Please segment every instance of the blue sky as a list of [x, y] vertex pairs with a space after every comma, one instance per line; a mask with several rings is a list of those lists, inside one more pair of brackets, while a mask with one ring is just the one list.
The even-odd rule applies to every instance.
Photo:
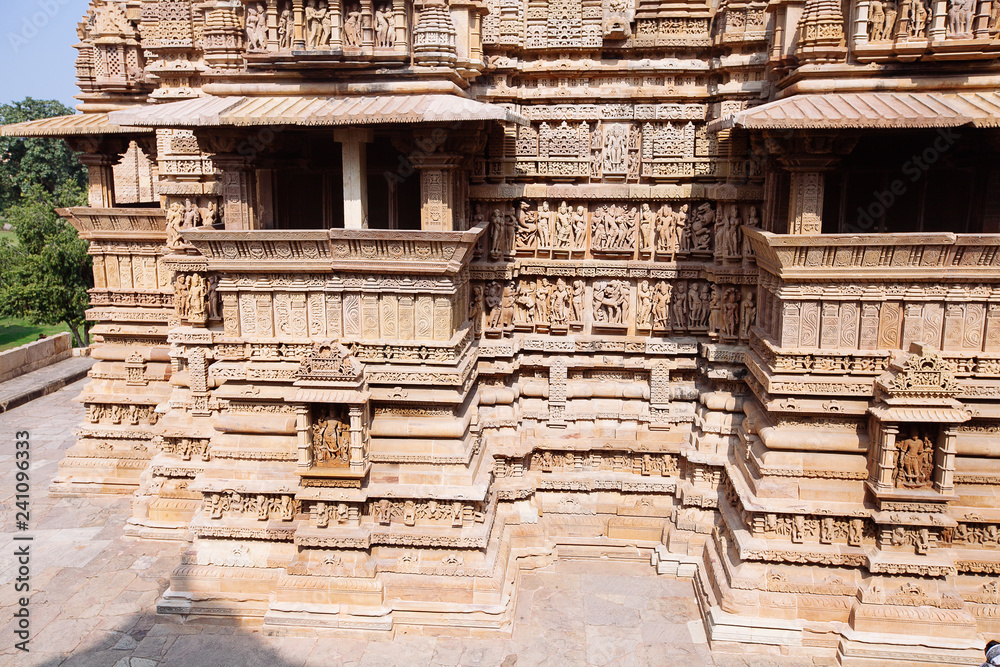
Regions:
[[72, 107], [79, 102], [72, 98], [79, 92], [75, 85], [74, 64], [77, 52], [72, 46], [79, 41], [76, 34], [76, 26], [87, 10], [89, 0], [0, 0], [4, 18], [0, 26], [0, 103], [20, 100], [28, 96], [40, 99], [56, 99]]

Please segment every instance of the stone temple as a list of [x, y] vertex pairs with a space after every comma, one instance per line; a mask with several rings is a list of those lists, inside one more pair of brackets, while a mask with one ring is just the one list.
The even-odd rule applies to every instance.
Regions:
[[693, 578], [712, 648], [720, 651], [781, 652], [847, 665], [977, 665], [984, 641], [1000, 631], [1000, 1], [978, 0], [94, 0], [78, 28], [80, 114], [5, 127], [5, 135], [65, 137], [89, 169], [89, 206], [59, 211], [90, 243], [95, 281], [90, 307], [96, 363], [81, 397], [87, 417], [59, 470], [55, 493], [134, 495], [130, 536], [190, 542], [157, 606], [160, 613], [229, 619], [273, 633], [437, 631], [470, 636], [510, 632], [520, 572], [565, 557], [651, 562], [661, 573]]

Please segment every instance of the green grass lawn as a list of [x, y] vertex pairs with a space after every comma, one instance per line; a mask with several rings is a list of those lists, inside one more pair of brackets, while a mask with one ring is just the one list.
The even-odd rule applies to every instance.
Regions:
[[13, 245], [17, 245], [17, 238], [15, 232], [11, 231], [4, 231], [0, 230], [0, 239], [8, 239]]
[[68, 331], [68, 327], [61, 325], [50, 326], [29, 324], [26, 320], [16, 319], [0, 319], [0, 351], [10, 349], [37, 340], [39, 335], [43, 333], [48, 336]]

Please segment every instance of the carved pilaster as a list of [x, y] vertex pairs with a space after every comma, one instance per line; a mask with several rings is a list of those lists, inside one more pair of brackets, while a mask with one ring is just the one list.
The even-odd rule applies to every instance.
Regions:
[[421, 229], [431, 231], [451, 231], [455, 229], [458, 205], [456, 195], [456, 171], [462, 160], [461, 156], [435, 153], [418, 157], [412, 161], [420, 171], [421, 205]]
[[246, 157], [230, 154], [217, 154], [212, 158], [220, 171], [220, 193], [222, 197], [223, 218], [226, 230], [251, 230], [256, 228], [255, 210], [256, 206], [256, 176]]
[[296, 406], [297, 461], [297, 465], [299, 469], [308, 469], [312, 464], [311, 421], [309, 407], [303, 404]]
[[549, 370], [549, 427], [566, 428], [565, 412], [567, 397], [567, 364], [565, 358], [558, 358], [553, 360]]

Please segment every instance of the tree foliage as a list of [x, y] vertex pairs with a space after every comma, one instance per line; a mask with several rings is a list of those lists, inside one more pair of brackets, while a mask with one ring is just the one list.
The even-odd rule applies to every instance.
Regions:
[[[0, 217], [9, 206], [16, 204], [31, 185], [37, 185], [49, 193], [54, 193], [67, 182], [82, 188], [86, 186], [87, 179], [86, 171], [63, 140], [59, 139], [0, 137]], [[54, 100], [38, 100], [28, 97], [21, 101], [8, 104], [0, 104], [0, 124], [17, 123], [75, 113], [72, 109]]]
[[85, 324], [85, 311], [88, 305], [88, 289], [94, 285], [87, 242], [78, 238], [76, 230], [54, 212], [55, 208], [85, 204], [86, 198], [83, 188], [71, 184], [59, 186], [51, 193], [38, 184], [26, 186], [22, 199], [5, 211], [5, 218], [13, 224], [18, 242], [14, 244], [5, 239], [0, 239], [0, 317], [24, 317], [34, 324], [52, 324], [65, 323], [70, 329], [76, 347], [86, 346], [89, 342]]

